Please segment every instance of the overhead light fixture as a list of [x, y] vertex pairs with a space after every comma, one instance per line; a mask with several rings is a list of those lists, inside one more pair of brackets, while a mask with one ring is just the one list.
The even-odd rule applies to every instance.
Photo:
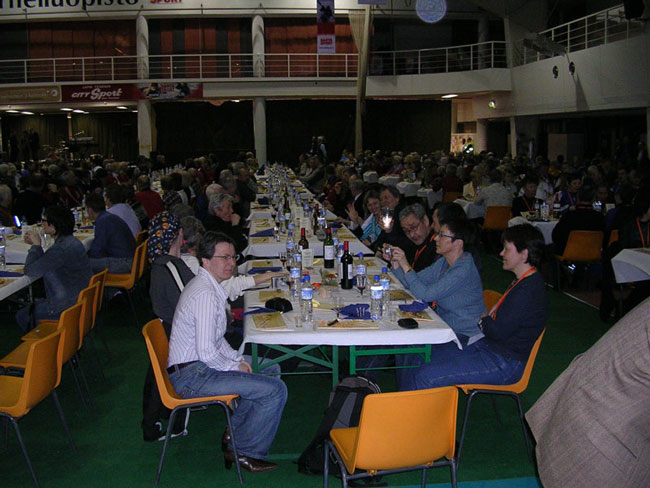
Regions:
[[60, 109], [61, 111], [70, 112], [74, 110], [71, 108], [65, 107]]
[[10, 113], [15, 114], [20, 112], [18, 111], [13, 109], [10, 109], [6, 110], [6, 113]]
[[448, 95], [444, 95], [440, 98], [445, 99], [449, 99], [454, 98], [458, 96], [457, 94], [446, 94]]
[[125, 106], [118, 106], [115, 108], [122, 110], [126, 110], [129, 109]]
[[75, 109], [74, 108], [73, 113], [82, 114], [84, 113], [84, 111], [80, 109]]
[[496, 107], [496, 101], [494, 99], [490, 99], [488, 103], [488, 107], [491, 109], [495, 109]]
[[135, 109], [131, 111], [134, 113], [138, 113], [138, 111], [139, 110]]
[[24, 115], [34, 115], [34, 113], [29, 111], [21, 111], [20, 113]]
[[239, 99], [233, 99], [232, 102], [237, 103], [241, 102], [240, 101]]

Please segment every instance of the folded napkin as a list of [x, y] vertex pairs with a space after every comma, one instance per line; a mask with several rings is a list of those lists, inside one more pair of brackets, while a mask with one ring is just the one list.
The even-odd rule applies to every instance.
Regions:
[[89, 230], [94, 228], [94, 225], [86, 225], [88, 226], [82, 226], [78, 228], [81, 230]]
[[252, 309], [244, 313], [243, 315], [250, 315], [264, 313], [272, 313], [277, 311], [275, 310], [270, 308], [262, 307], [253, 307]]
[[428, 308], [428, 304], [424, 302], [414, 301], [413, 303], [409, 304], [399, 305], [399, 309], [406, 312], [419, 312], [424, 310]]
[[25, 275], [22, 273], [13, 272], [9, 271], [0, 271], [0, 277], [4, 278], [13, 277], [21, 277]]
[[339, 310], [340, 313], [346, 316], [345, 318], [349, 318], [370, 319], [369, 304], [352, 304], [344, 307]]
[[260, 205], [269, 205], [269, 198], [267, 197], [260, 197], [262, 198], [258, 198], [257, 201]]
[[254, 267], [249, 270], [248, 273], [250, 275], [261, 273], [270, 272], [277, 272], [282, 270], [282, 268], [280, 267]]
[[341, 228], [343, 224], [340, 222], [336, 221], [332, 221], [327, 223], [328, 227], [333, 228]]
[[274, 234], [274, 230], [273, 228], [269, 228], [250, 235], [250, 237], [272, 237]]

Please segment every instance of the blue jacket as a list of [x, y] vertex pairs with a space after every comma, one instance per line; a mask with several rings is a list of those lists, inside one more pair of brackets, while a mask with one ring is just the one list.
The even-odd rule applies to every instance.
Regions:
[[41, 246], [32, 245], [27, 256], [24, 269], [25, 275], [33, 279], [43, 277], [47, 302], [52, 314], [57, 314], [76, 303], [80, 291], [88, 286], [92, 273], [87, 255], [83, 244], [72, 235], [58, 237], [45, 253]]
[[393, 269], [396, 276], [400, 281], [417, 299], [428, 302], [436, 302], [436, 313], [458, 334], [470, 337], [480, 333], [478, 326], [478, 321], [482, 314], [486, 313], [480, 276], [476, 268], [472, 255], [468, 252], [464, 252], [458, 260], [450, 267], [444, 258], [439, 259], [430, 266], [418, 272], [412, 271], [405, 275], [401, 268]]
[[88, 252], [88, 257], [93, 258], [113, 257], [120, 258], [133, 258], [135, 251], [135, 239], [130, 229], [124, 220], [119, 217], [108, 212], [104, 211], [99, 215], [95, 221], [95, 235], [91, 247]]

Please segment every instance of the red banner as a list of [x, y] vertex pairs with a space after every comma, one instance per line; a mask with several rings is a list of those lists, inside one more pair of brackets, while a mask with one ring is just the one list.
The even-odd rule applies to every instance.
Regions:
[[317, 0], [317, 53], [336, 53], [335, 42], [335, 31], [334, 0]]

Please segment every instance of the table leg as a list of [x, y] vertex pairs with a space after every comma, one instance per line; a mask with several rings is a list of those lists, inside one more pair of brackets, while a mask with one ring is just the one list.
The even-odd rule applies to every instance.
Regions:
[[256, 343], [252, 343], [251, 346], [251, 353], [252, 359], [251, 364], [252, 370], [255, 374], [259, 371], [258, 356], [258, 346]]

